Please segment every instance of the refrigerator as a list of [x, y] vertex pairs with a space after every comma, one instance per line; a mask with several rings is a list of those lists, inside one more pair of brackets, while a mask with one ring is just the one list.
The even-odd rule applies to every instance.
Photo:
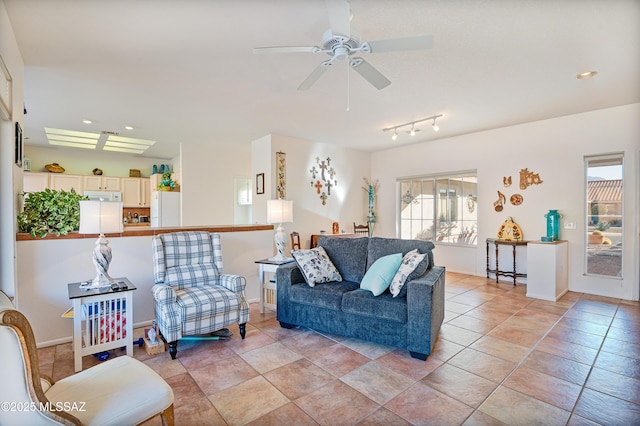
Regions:
[[181, 226], [181, 205], [180, 192], [160, 191], [151, 191], [151, 198], [150, 221], [151, 227], [166, 227]]

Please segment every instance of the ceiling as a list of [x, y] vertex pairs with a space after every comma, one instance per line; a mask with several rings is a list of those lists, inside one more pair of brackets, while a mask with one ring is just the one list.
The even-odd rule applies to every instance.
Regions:
[[[168, 159], [178, 155], [178, 143], [243, 144], [272, 133], [370, 151], [615, 106], [640, 102], [640, 2], [636, 0], [472, 0], [351, 0], [351, 28], [363, 41], [431, 34], [435, 45], [429, 50], [368, 54], [365, 59], [393, 83], [378, 91], [342, 61], [333, 66], [307, 91], [295, 90], [327, 55], [307, 53], [253, 54], [252, 47], [322, 45], [322, 34], [331, 26], [324, 0], [3, 0], [25, 63], [25, 107], [24, 132], [28, 145], [46, 146], [44, 127], [94, 132], [104, 131], [157, 141], [143, 156]], [[439, 133], [432, 130], [429, 121], [417, 126], [423, 131], [412, 137], [400, 130], [396, 141], [380, 129], [439, 114]], [[575, 75], [592, 69], [599, 72], [594, 78], [579, 81]]]

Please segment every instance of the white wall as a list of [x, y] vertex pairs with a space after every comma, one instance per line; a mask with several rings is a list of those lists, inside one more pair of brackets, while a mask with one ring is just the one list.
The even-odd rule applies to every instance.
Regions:
[[56, 162], [65, 168], [65, 174], [91, 175], [94, 168], [101, 168], [104, 176], [112, 176], [129, 177], [129, 169], [137, 169], [141, 171], [141, 177], [147, 177], [151, 176], [153, 165], [168, 164], [176, 171], [177, 165], [173, 164], [177, 159], [167, 159], [143, 157], [105, 151], [99, 151], [80, 149], [66, 149], [25, 146], [25, 156], [31, 160], [31, 172], [46, 172], [45, 165]]
[[20, 122], [24, 130], [23, 114], [24, 96], [24, 65], [3, 1], [0, 1], [0, 53], [12, 79], [12, 116], [8, 118], [0, 116], [0, 203], [1, 207], [0, 212], [0, 263], [0, 289], [10, 295], [14, 295], [17, 276], [15, 264], [16, 249], [14, 236], [17, 228], [16, 223], [17, 208], [19, 204], [18, 193], [22, 192], [22, 169], [15, 165], [14, 148], [14, 131], [16, 122]]
[[[370, 154], [325, 143], [320, 143], [292, 137], [273, 134], [253, 142], [253, 174], [265, 173], [265, 196], [256, 196], [258, 202], [254, 202], [254, 219], [266, 221], [266, 199], [276, 199], [276, 152], [286, 152], [286, 174], [287, 178], [286, 199], [293, 201], [294, 211], [294, 223], [284, 225], [287, 235], [293, 231], [299, 231], [303, 248], [309, 248], [310, 234], [317, 234], [321, 229], [331, 233], [333, 221], [339, 222], [340, 228], [349, 233], [353, 232], [353, 222], [362, 223], [366, 222], [367, 206], [367, 192], [361, 188], [364, 184], [363, 177], [369, 177]], [[311, 175], [309, 171], [315, 165], [317, 169], [316, 156], [322, 160], [331, 157], [331, 165], [336, 171], [335, 179], [339, 182], [337, 186], [331, 188], [331, 193], [324, 206], [315, 188], [311, 186]], [[290, 250], [290, 241], [287, 241], [287, 251]]]
[[[21, 276], [20, 285], [17, 289], [16, 300], [17, 306], [29, 319], [39, 346], [46, 346], [72, 340], [72, 321], [61, 316], [71, 305], [68, 295], [67, 284], [93, 278], [96, 272], [90, 257], [96, 240], [89, 238], [78, 239], [58, 239], [21, 241], [17, 243], [18, 266]], [[109, 272], [113, 277], [127, 277], [137, 288], [134, 294], [134, 325], [149, 324], [154, 318], [152, 290], [153, 283], [153, 268], [150, 236], [116, 237], [109, 239], [113, 254]], [[258, 268], [254, 261], [271, 255], [272, 231], [221, 232], [224, 273], [243, 275], [247, 280], [246, 296], [249, 301], [259, 301]]]
[[[638, 214], [634, 209], [638, 204], [638, 152], [640, 145], [640, 104], [624, 106], [574, 115], [395, 148], [373, 153], [371, 157], [371, 175], [381, 181], [378, 199], [378, 223], [376, 230], [380, 235], [395, 236], [397, 198], [395, 180], [401, 177], [474, 169], [478, 170], [478, 247], [474, 249], [438, 245], [434, 253], [437, 264], [445, 265], [450, 270], [479, 275], [485, 275], [485, 238], [496, 236], [499, 226], [509, 215], [523, 228], [524, 238], [537, 240], [546, 233], [546, 221], [544, 214], [550, 209], [558, 209], [563, 216], [562, 223], [568, 221], [577, 223], [577, 230], [561, 229], [560, 239], [569, 240], [569, 290], [637, 300], [639, 285], [637, 266], [639, 257], [638, 240]], [[627, 219], [624, 232], [625, 250], [623, 280], [607, 279], [584, 276], [585, 220], [584, 169], [583, 156], [611, 152], [625, 152], [625, 214]], [[521, 193], [525, 200], [520, 206], [506, 205], [502, 213], [494, 212], [493, 205], [499, 189], [509, 198], [514, 193]], [[544, 183], [519, 190], [519, 171], [525, 168], [539, 174]], [[503, 176], [513, 176], [513, 186], [505, 188], [502, 182]]]
[[181, 164], [182, 226], [219, 225], [230, 225], [234, 223], [234, 205], [235, 201], [234, 178], [238, 176], [251, 176], [251, 148], [249, 144], [238, 145], [215, 146], [208, 144], [194, 144], [190, 143], [181, 145]]

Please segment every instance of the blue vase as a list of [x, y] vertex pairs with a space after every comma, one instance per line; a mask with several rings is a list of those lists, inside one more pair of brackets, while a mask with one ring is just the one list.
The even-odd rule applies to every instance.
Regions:
[[157, 174], [158, 172], [158, 167], [155, 163], [152, 167], [152, 174]]
[[550, 210], [545, 216], [547, 219], [547, 237], [551, 237], [555, 241], [559, 239], [560, 220], [561, 216], [558, 212], [558, 210]]

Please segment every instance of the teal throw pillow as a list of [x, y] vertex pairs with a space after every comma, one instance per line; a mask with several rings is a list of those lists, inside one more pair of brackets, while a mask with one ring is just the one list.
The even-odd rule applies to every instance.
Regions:
[[366, 273], [361, 282], [360, 288], [368, 290], [372, 292], [374, 296], [378, 296], [384, 292], [389, 286], [402, 262], [402, 253], [396, 253], [398, 254], [387, 255], [376, 260]]

